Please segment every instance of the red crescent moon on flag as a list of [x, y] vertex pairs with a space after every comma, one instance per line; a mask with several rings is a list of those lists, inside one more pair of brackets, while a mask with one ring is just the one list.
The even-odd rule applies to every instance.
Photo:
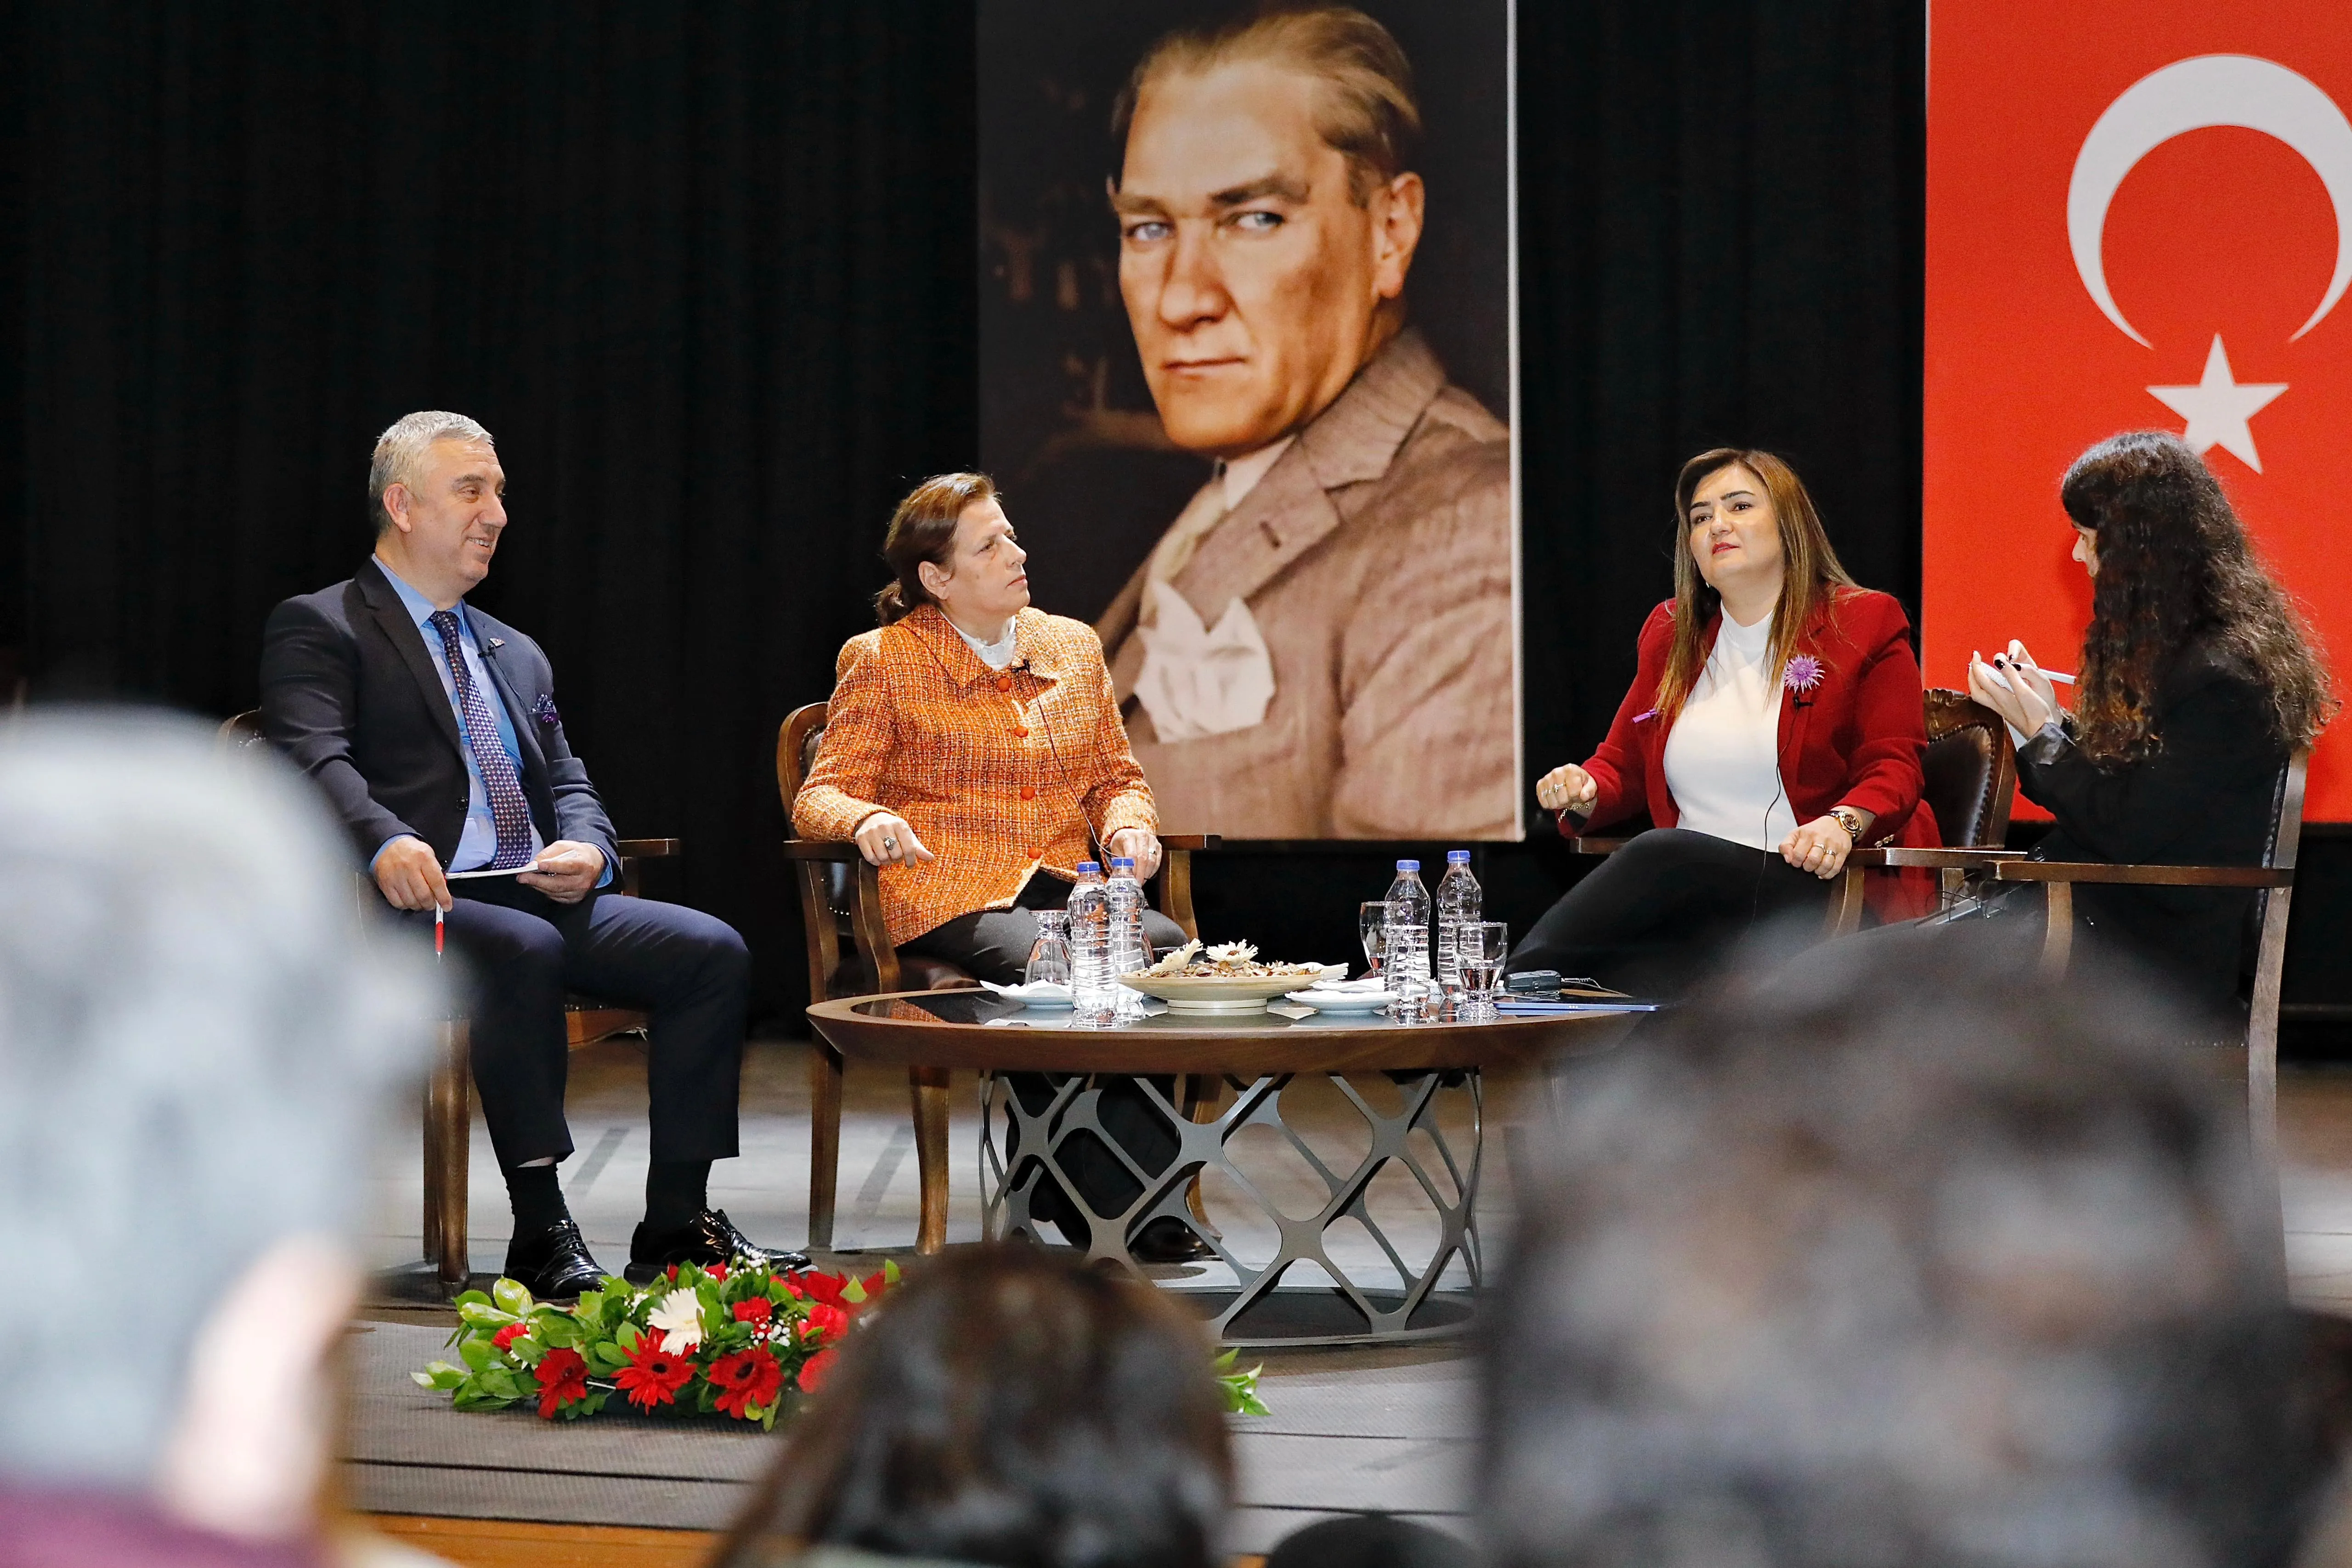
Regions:
[[2074, 264], [2092, 299], [2113, 324], [2142, 346], [2153, 345], [2127, 321], [2114, 299], [2105, 277], [2102, 250], [2105, 222], [2110, 202], [2133, 167], [2154, 148], [2189, 131], [2216, 127], [2243, 128], [2273, 136], [2301, 155], [2319, 176], [2333, 204], [2337, 230], [2335, 268], [2321, 304], [2288, 340], [2301, 338], [2325, 319], [2352, 283], [2352, 121], [2328, 95], [2305, 77], [2272, 60], [2243, 55], [2209, 55], [2177, 61], [2138, 80], [2115, 99], [2095, 123], [2077, 154], [2067, 193], [2067, 226]]

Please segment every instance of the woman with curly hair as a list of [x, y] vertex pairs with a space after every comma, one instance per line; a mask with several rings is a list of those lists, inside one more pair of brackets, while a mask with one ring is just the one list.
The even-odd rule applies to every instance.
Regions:
[[[2021, 644], [1969, 665], [1970, 694], [2002, 715], [2018, 738], [2020, 789], [2057, 821], [2036, 852], [2050, 861], [2221, 864], [2259, 862], [2279, 774], [2293, 751], [2311, 746], [2337, 706], [2313, 636], [2289, 599], [2269, 575], [2218, 481], [2183, 440], [2166, 432], [2119, 434], [2089, 448], [2065, 474], [2060, 498], [2076, 533], [2073, 554], [2093, 579], [2092, 617], [2084, 643], [2074, 712], [2063, 714], [2053, 686]], [[2075, 914], [2095, 934], [2135, 952], [2177, 980], [2190, 1001], [2215, 1011], [2234, 1004], [2250, 892], [2085, 884], [2075, 890]]]

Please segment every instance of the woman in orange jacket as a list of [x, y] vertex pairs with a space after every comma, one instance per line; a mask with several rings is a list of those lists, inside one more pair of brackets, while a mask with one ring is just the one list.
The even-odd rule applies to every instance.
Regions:
[[[883, 923], [899, 950], [950, 962], [977, 979], [1017, 983], [1039, 929], [1034, 911], [1063, 905], [1081, 862], [1131, 858], [1139, 880], [1154, 874], [1161, 857], [1156, 808], [1125, 734], [1100, 643], [1090, 625], [1030, 609], [1024, 554], [987, 476], [964, 472], [929, 478], [898, 505], [882, 551], [895, 580], [877, 596], [877, 627], [844, 645], [818, 755], [791, 811], [796, 831], [807, 838], [854, 841], [880, 873]], [[1135, 1083], [1109, 1084], [1096, 1109], [1100, 1125], [1145, 1172], [1164, 1169], [1177, 1144]], [[1097, 1215], [1122, 1213], [1140, 1190], [1110, 1151], [1083, 1146], [1064, 1149], [1060, 1162]], [[1206, 1250], [1181, 1222], [1162, 1217], [1129, 1239], [1129, 1252], [1142, 1261], [1181, 1261]], [[1087, 1223], [1048, 1180], [1038, 1182], [1030, 1208], [1084, 1247]], [[1013, 1074], [1011, 1089], [1034, 1113], [1050, 1103], [1056, 1085], [1043, 1074]], [[1145, 908], [1144, 937], [1157, 950], [1186, 940], [1171, 919]]]

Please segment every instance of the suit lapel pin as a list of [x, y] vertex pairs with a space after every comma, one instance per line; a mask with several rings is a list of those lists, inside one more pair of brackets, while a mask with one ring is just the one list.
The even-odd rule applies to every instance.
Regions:
[[489, 650], [495, 651], [504, 645], [503, 639], [492, 637], [488, 640], [487, 645]]

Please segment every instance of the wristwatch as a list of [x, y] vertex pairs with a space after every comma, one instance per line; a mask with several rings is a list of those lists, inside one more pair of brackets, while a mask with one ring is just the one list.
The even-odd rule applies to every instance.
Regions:
[[1840, 805], [1832, 808], [1828, 814], [1836, 820], [1847, 832], [1851, 841], [1858, 846], [1861, 842], [1864, 828], [1864, 820], [1859, 812], [1850, 807]]

